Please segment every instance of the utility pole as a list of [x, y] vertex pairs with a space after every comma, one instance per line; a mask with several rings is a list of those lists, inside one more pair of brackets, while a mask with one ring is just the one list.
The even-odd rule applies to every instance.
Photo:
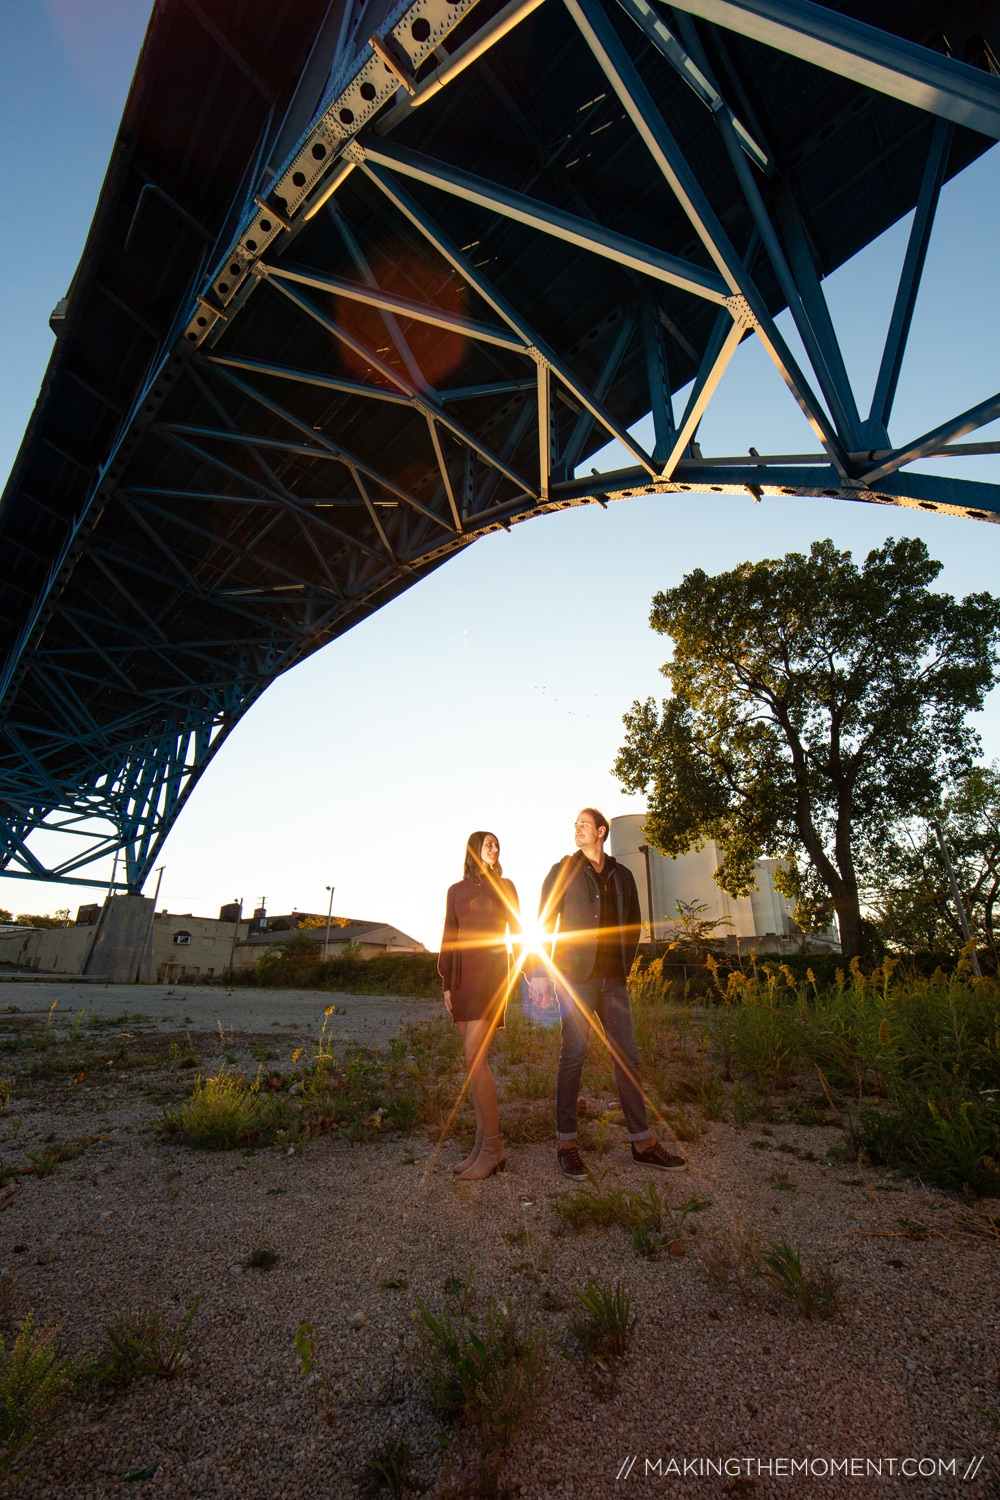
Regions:
[[644, 855], [645, 864], [647, 895], [647, 909], [650, 940], [654, 958], [656, 954], [656, 940], [654, 924], [650, 865], [650, 852], [647, 844], [641, 844], [638, 851]]
[[323, 951], [323, 963], [327, 962], [329, 940], [332, 915], [332, 905], [335, 887], [331, 885], [326, 887], [330, 894]]
[[158, 877], [154, 894], [153, 900], [154, 916], [155, 914], [156, 902], [158, 900], [162, 878], [165, 867], [161, 865], [157, 871]]
[[966, 944], [969, 945], [972, 968], [977, 977], [982, 977], [981, 969], [975, 949], [971, 946], [973, 940], [965, 907], [940, 823], [937, 819], [932, 819], [931, 824], [937, 839], [950, 883], [953, 900], [958, 914], [961, 930]]
[[228, 976], [231, 985], [234, 971], [235, 949], [238, 939], [240, 924], [242, 918], [243, 898], [238, 899], [238, 911], [231, 948]]

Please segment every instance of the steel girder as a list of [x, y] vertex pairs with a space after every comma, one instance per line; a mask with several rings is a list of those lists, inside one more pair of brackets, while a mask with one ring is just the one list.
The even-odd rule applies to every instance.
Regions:
[[[943, 180], [1000, 133], [1000, 81], [990, 72], [917, 42], [796, 0], [693, 0], [672, 8], [629, 0], [515, 0], [477, 26], [474, 0], [416, 0], [364, 43], [345, 21], [330, 62], [335, 85], [277, 170], [257, 173], [239, 206], [238, 228], [177, 316], [34, 598], [0, 678], [0, 863], [9, 875], [91, 884], [81, 871], [112, 853], [125, 855], [121, 888], [139, 890], [180, 810], [214, 752], [269, 681], [483, 534], [556, 509], [639, 494], [718, 493], [821, 495], [1000, 519], [1000, 486], [906, 471], [915, 460], [999, 449], [958, 441], [1000, 415], [1000, 395], [894, 444], [888, 436], [892, 405]], [[824, 296], [817, 210], [760, 75], [790, 59], [836, 78], [800, 157], [871, 112], [906, 184], [882, 217], [916, 209], [872, 404], [861, 410]], [[818, 441], [812, 454], [703, 457], [695, 440], [701, 418], [740, 341], [758, 336]], [[496, 154], [447, 125], [488, 95], [518, 133], [517, 150]], [[554, 130], [536, 91], [521, 101], [511, 93], [528, 56], [548, 56], [562, 92]], [[579, 480], [575, 468], [610, 437], [620, 441], [635, 467]], [[788, 307], [809, 363], [802, 369], [774, 321]], [[628, 432], [645, 410], [653, 413], [652, 453]], [[613, 175], [627, 162], [632, 198], [617, 203]], [[719, 162], [732, 195], [720, 213]], [[683, 413], [671, 397], [694, 377]]]

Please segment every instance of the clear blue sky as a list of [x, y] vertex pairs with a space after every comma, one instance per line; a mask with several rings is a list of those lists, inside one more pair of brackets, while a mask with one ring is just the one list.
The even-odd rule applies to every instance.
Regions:
[[[230, 897], [267, 898], [270, 910], [326, 910], [326, 884], [336, 884], [335, 912], [389, 921], [436, 947], [447, 885], [459, 876], [465, 837], [473, 827], [493, 828], [501, 840], [503, 863], [531, 907], [547, 865], [571, 847], [572, 820], [580, 804], [595, 803], [611, 815], [643, 809], [621, 793], [609, 771], [622, 735], [621, 716], [635, 698], [660, 693], [667, 643], [648, 629], [649, 599], [697, 565], [715, 572], [744, 560], [800, 550], [824, 535], [859, 555], [891, 535], [920, 535], [944, 567], [938, 586], [959, 594], [996, 587], [1000, 527], [917, 512], [815, 500], [652, 496], [536, 520], [482, 541], [271, 687], [215, 759], [166, 845], [160, 907], [211, 915]], [[0, 250], [5, 358], [0, 369], [0, 474], [8, 473], [52, 348], [47, 316], [68, 285], [86, 236], [147, 19], [149, 5], [131, 0], [5, 0], [0, 68], [0, 200], [7, 210]], [[995, 149], [945, 191], [891, 433], [904, 440], [999, 389], [1000, 305], [982, 290], [994, 280], [1000, 190], [1000, 154]], [[814, 440], [754, 341], [740, 348], [699, 434], [705, 453], [814, 451]], [[907, 231], [903, 222], [827, 282], [832, 309], [862, 395], [871, 388]], [[0, 907], [44, 912], [93, 898], [86, 890], [0, 879]], [[982, 722], [985, 754], [1000, 756], [1000, 704], [995, 693]], [[1000, 464], [993, 458], [967, 461], [969, 476], [1000, 481]]]

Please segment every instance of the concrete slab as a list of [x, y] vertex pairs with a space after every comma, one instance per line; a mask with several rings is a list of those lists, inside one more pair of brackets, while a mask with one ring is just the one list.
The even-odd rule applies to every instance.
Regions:
[[15, 1005], [23, 1015], [44, 1016], [54, 1004], [53, 1021], [64, 1025], [75, 1019], [81, 1010], [103, 1017], [138, 1016], [178, 1030], [209, 1031], [221, 1026], [247, 1032], [264, 1032], [274, 1023], [318, 1036], [323, 1025], [325, 1008], [335, 1004], [336, 1012], [327, 1019], [327, 1040], [373, 1046], [391, 1039], [401, 1027], [413, 1021], [424, 1021], [445, 1013], [442, 1001], [297, 990], [236, 989], [208, 986], [190, 986], [106, 984], [78, 979], [56, 980], [3, 977], [0, 981], [0, 1011]]

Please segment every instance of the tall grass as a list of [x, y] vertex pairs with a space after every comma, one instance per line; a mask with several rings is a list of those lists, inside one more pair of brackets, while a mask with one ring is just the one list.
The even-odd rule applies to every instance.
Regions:
[[936, 1184], [980, 1194], [1000, 1194], [1000, 987], [995, 980], [975, 978], [963, 963], [948, 976], [939, 970], [929, 977], [901, 973], [898, 960], [888, 957], [868, 976], [854, 958], [846, 970], [838, 970], [835, 984], [821, 986], [810, 971], [804, 981], [782, 965], [729, 974], [724, 988], [716, 972], [719, 1006], [710, 1024], [717, 1049], [764, 1092], [787, 1088], [806, 1067], [817, 1073], [826, 1089], [850, 1095], [858, 1103], [847, 1119], [851, 1146], [867, 1160], [919, 1175]]

